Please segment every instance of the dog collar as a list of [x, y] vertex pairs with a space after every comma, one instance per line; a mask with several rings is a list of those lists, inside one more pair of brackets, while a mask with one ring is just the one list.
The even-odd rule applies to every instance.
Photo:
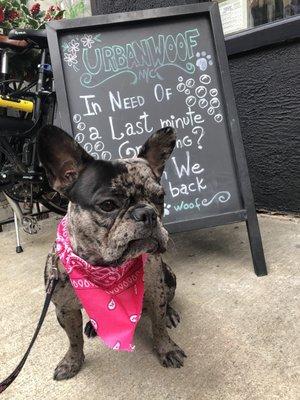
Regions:
[[88, 263], [73, 252], [70, 241], [67, 228], [67, 215], [60, 222], [57, 229], [56, 251], [69, 277], [74, 290], [83, 307], [87, 313], [94, 328], [98, 335], [108, 347], [115, 350], [134, 351], [133, 340], [134, 332], [142, 312], [144, 290], [143, 275], [143, 269], [149, 255], [144, 254], [134, 259], [129, 260], [117, 267], [95, 266]]

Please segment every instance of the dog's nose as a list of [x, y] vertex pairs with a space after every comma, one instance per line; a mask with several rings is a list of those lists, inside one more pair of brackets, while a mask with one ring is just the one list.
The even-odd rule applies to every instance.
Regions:
[[131, 216], [135, 221], [139, 222], [143, 222], [147, 225], [151, 226], [155, 226], [157, 222], [157, 215], [155, 211], [152, 207], [148, 206], [139, 206], [141, 207], [134, 208], [131, 212]]

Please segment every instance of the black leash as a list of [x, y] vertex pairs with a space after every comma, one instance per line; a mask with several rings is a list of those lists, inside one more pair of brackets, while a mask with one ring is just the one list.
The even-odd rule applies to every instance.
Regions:
[[[21, 371], [25, 363], [34, 344], [44, 321], [51, 299], [53, 293], [55, 288], [58, 281], [57, 259], [58, 258], [54, 257], [54, 261], [52, 258], [52, 263], [51, 274], [48, 281], [46, 289], [46, 296], [40, 318], [33, 336], [27, 350], [24, 355], [20, 362], [12, 373], [5, 379], [0, 383], [0, 394], [6, 390], [8, 386], [10, 386], [17, 377]], [[49, 256], [53, 256], [53, 254], [49, 254]]]

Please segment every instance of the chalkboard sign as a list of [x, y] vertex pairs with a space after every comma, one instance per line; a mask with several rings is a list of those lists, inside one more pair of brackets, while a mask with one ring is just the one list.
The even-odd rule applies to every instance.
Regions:
[[259, 232], [241, 139], [224, 47], [224, 42], [217, 4], [207, 3], [153, 10], [93, 17], [76, 20], [49, 23], [47, 28], [56, 89], [63, 128], [96, 159], [110, 160], [137, 156], [140, 148], [150, 134], [165, 126], [174, 126], [178, 135], [176, 147], [167, 165], [162, 179], [166, 191], [164, 221], [170, 232], [242, 221], [250, 222], [249, 211], [253, 222], [256, 250], [259, 254], [260, 269], [255, 271], [262, 276], [266, 272]]

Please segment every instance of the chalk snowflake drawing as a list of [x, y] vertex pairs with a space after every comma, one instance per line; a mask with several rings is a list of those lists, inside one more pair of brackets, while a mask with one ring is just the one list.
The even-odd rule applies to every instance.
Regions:
[[64, 61], [66, 61], [66, 62], [70, 67], [78, 63], [76, 55], [75, 55], [71, 53], [64, 53]]
[[69, 42], [64, 42], [61, 46], [64, 52], [63, 54], [64, 58], [64, 60], [69, 67], [72, 67], [78, 73], [79, 69], [77, 66], [78, 62], [77, 58], [77, 54], [80, 50], [79, 46], [80, 44], [77, 40], [73, 39]]
[[80, 43], [74, 39], [73, 39], [69, 42], [68, 46], [69, 44], [69, 50], [71, 53], [76, 55], [77, 57], [77, 51], [78, 53], [80, 49], [79, 48]]
[[164, 203], [164, 216], [166, 216], [170, 215], [170, 211], [171, 205], [169, 204]]
[[84, 47], [86, 47], [90, 49], [95, 42], [92, 35], [85, 34], [83, 38], [81, 38], [81, 42], [82, 42]]
[[197, 58], [196, 62], [196, 66], [201, 70], [199, 71], [206, 71], [209, 65], [212, 66], [213, 64], [212, 57], [204, 51], [200, 52], [202, 53], [198, 52], [196, 54], [196, 58]]

